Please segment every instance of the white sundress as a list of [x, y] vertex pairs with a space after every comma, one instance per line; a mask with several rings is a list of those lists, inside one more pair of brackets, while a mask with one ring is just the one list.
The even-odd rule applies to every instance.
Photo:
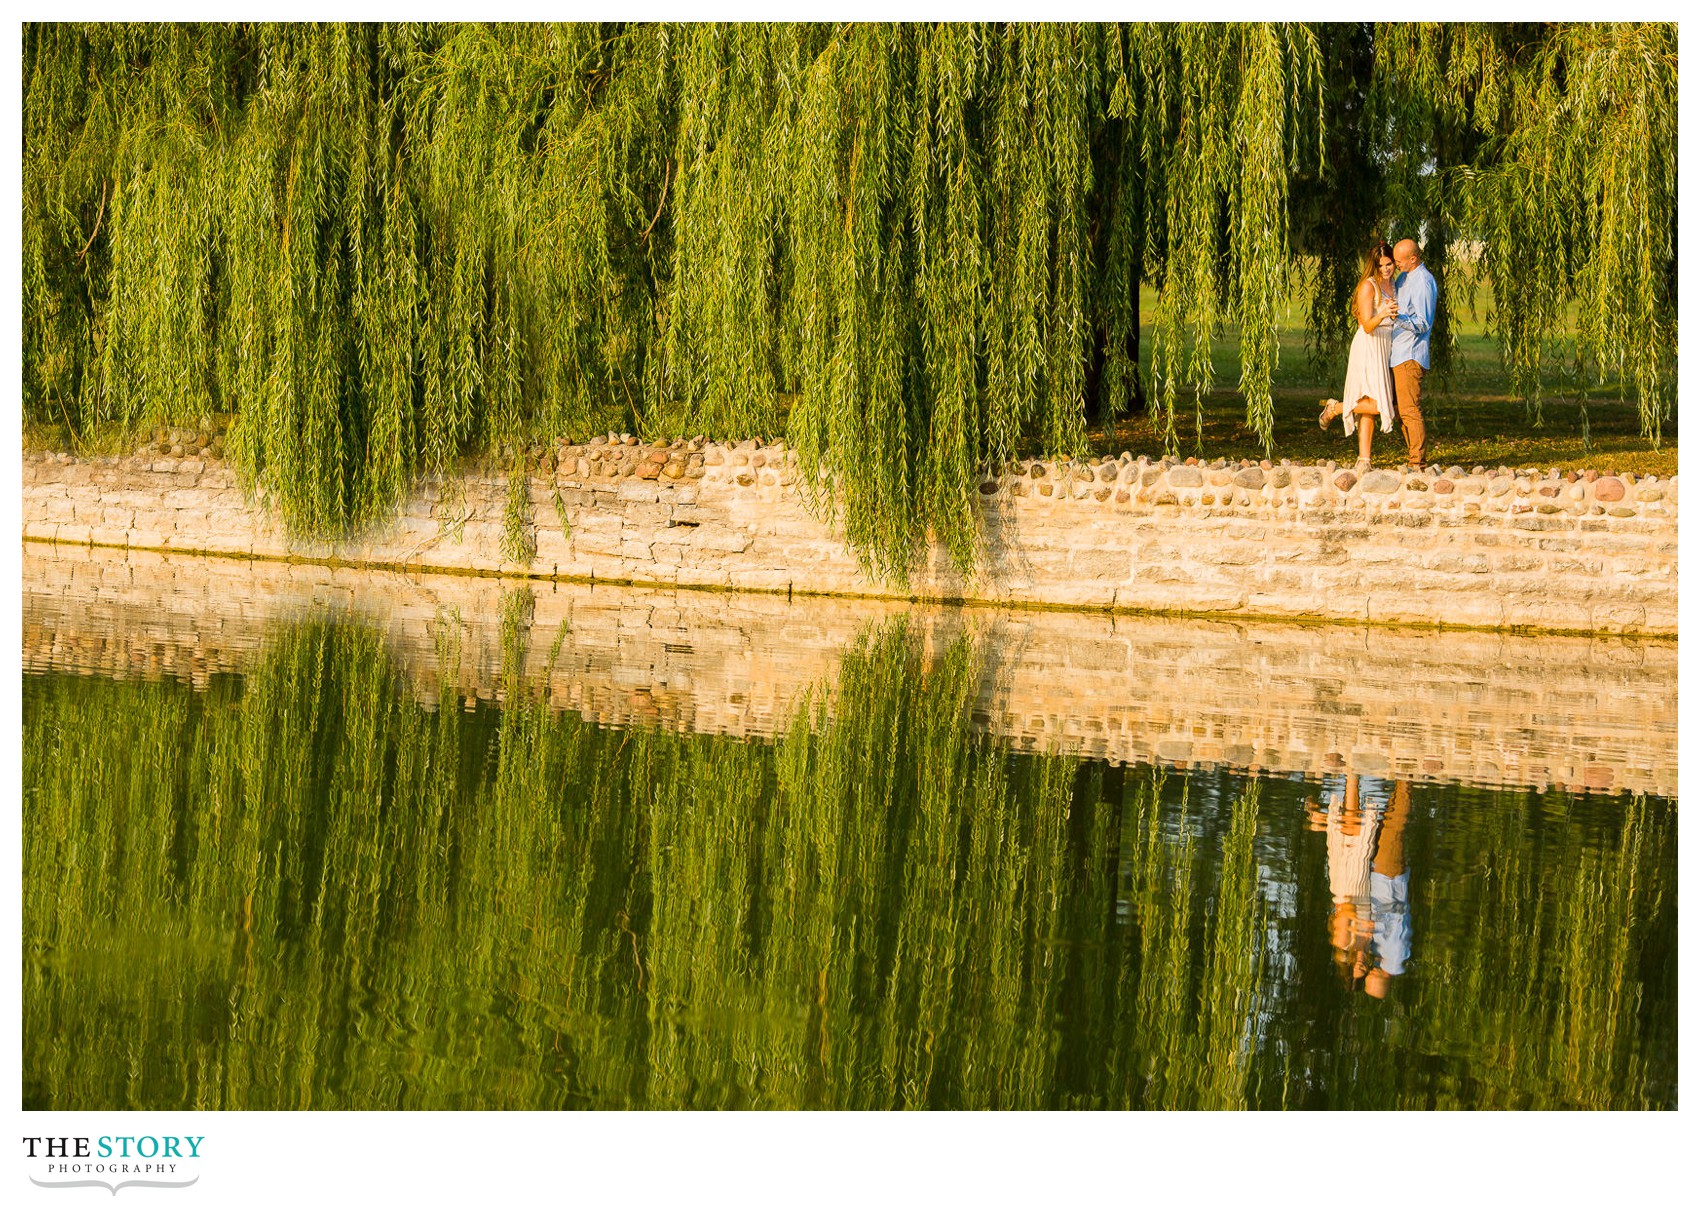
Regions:
[[1368, 333], [1354, 320], [1355, 334], [1350, 348], [1344, 389], [1341, 396], [1343, 429], [1347, 436], [1355, 434], [1357, 419], [1354, 410], [1358, 401], [1367, 396], [1375, 400], [1379, 411], [1381, 432], [1390, 432], [1396, 412], [1395, 391], [1390, 369], [1392, 334], [1392, 321], [1383, 321], [1372, 333]]
[[1358, 807], [1361, 817], [1357, 834], [1345, 832], [1345, 778], [1355, 777], [1349, 774], [1344, 777], [1324, 779], [1324, 791], [1328, 798], [1326, 821], [1326, 843], [1331, 896], [1336, 905], [1349, 901], [1366, 910], [1371, 900], [1371, 872], [1382, 820], [1387, 808], [1389, 789], [1383, 781], [1365, 776], [1359, 778]]

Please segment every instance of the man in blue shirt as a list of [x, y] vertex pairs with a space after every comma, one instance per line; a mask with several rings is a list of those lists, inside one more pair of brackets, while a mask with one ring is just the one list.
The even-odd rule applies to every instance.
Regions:
[[1376, 966], [1365, 975], [1364, 992], [1378, 999], [1386, 998], [1394, 978], [1403, 975], [1410, 956], [1412, 936], [1412, 919], [1409, 897], [1410, 870], [1403, 849], [1403, 831], [1410, 814], [1410, 785], [1400, 779], [1393, 784], [1390, 808], [1382, 822], [1370, 874], [1370, 905]]
[[1400, 275], [1396, 283], [1397, 315], [1394, 320], [1390, 359], [1399, 416], [1407, 446], [1409, 463], [1421, 469], [1427, 462], [1426, 433], [1420, 406], [1421, 383], [1430, 363], [1429, 344], [1437, 303], [1437, 283], [1422, 263], [1420, 250], [1414, 240], [1404, 238], [1395, 245], [1393, 258]]

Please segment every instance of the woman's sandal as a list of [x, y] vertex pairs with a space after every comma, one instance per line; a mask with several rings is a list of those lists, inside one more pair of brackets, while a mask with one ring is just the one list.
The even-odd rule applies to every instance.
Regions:
[[1319, 417], [1319, 427], [1324, 430], [1328, 429], [1329, 424], [1338, 419], [1343, 413], [1343, 403], [1336, 399], [1327, 399], [1322, 402], [1322, 408]]

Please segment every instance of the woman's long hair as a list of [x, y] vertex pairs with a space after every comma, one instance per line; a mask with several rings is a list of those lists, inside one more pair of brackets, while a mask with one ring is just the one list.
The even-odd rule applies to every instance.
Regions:
[[1378, 277], [1380, 260], [1384, 259], [1393, 260], [1393, 247], [1384, 240], [1377, 240], [1369, 249], [1366, 254], [1363, 277], [1373, 281]]

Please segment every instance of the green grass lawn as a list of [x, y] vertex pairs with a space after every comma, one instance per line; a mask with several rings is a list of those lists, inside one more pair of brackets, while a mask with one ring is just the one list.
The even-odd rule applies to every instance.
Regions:
[[[1431, 462], [1442, 466], [1583, 469], [1667, 476], [1677, 473], [1677, 417], [1667, 419], [1659, 448], [1641, 435], [1635, 398], [1620, 398], [1615, 385], [1593, 386], [1582, 396], [1554, 392], [1544, 403], [1539, 423], [1511, 392], [1495, 340], [1486, 334], [1480, 316], [1486, 305], [1478, 297], [1478, 315], [1454, 316], [1455, 347], [1449, 374], [1430, 374], [1424, 384], [1423, 407]], [[1345, 354], [1316, 367], [1306, 347], [1303, 315], [1295, 303], [1283, 318], [1279, 363], [1274, 378], [1275, 427], [1271, 455], [1274, 459], [1356, 461], [1356, 439], [1345, 437], [1336, 423], [1326, 434], [1315, 424], [1320, 401], [1340, 393], [1345, 376]], [[1265, 457], [1261, 442], [1245, 423], [1245, 401], [1236, 389], [1239, 372], [1237, 334], [1231, 331], [1212, 346], [1217, 388], [1203, 400], [1201, 434], [1192, 392], [1181, 386], [1176, 391], [1176, 425], [1181, 456], [1236, 459]], [[1154, 456], [1163, 453], [1163, 417], [1136, 414], [1088, 434], [1093, 453], [1129, 452]], [[1377, 432], [1372, 454], [1377, 466], [1402, 463], [1405, 450], [1397, 425], [1392, 433]], [[1142, 290], [1142, 318], [1156, 314], [1155, 292]], [[1141, 352], [1148, 359], [1152, 348], [1150, 328], [1142, 329]]]

